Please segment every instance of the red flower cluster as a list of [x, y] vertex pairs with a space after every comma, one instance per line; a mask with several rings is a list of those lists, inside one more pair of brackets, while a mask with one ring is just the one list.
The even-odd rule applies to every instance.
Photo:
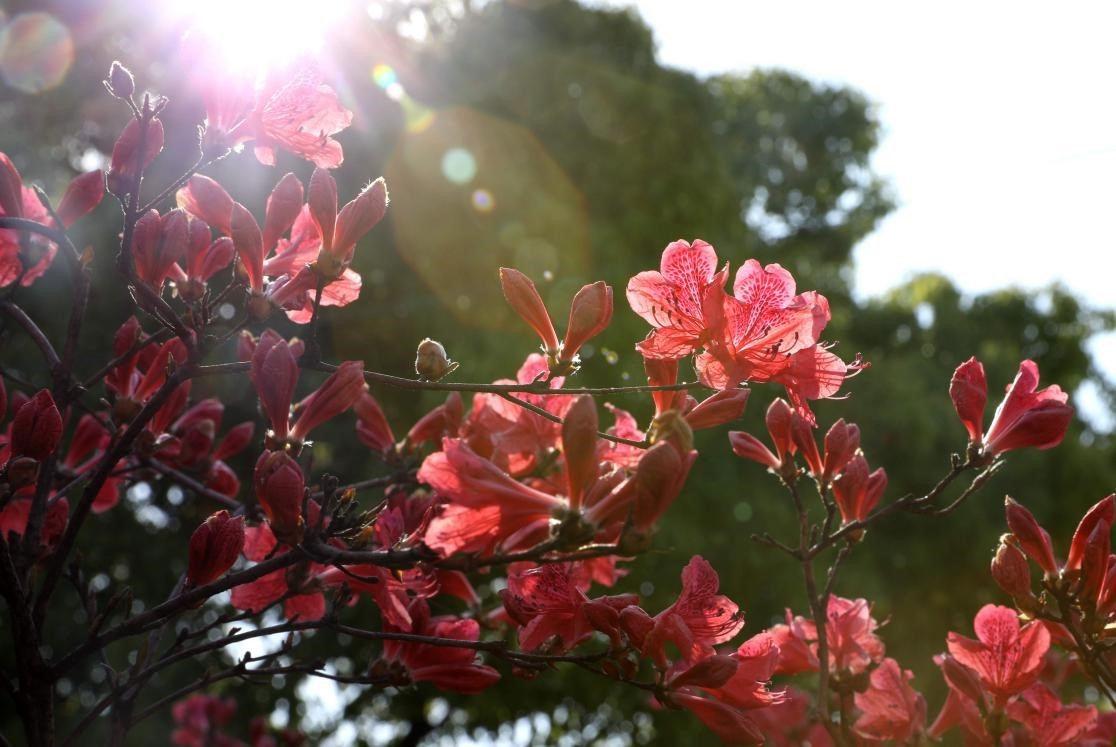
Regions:
[[[250, 310], [257, 318], [266, 318], [273, 307], [284, 309], [291, 320], [303, 324], [310, 320], [318, 287], [322, 285], [321, 306], [345, 306], [359, 296], [362, 278], [349, 267], [358, 241], [383, 218], [389, 200], [384, 181], [379, 178], [338, 211], [337, 186], [331, 174], [323, 169], [315, 169], [304, 203], [304, 188], [292, 172], [279, 179], [267, 202], [263, 230], [246, 207], [236, 202], [215, 180], [195, 174], [176, 196], [181, 209], [208, 228], [203, 230], [208, 240], [210, 226], [222, 236], [211, 243], [198, 239], [196, 251], [188, 256], [185, 271], [175, 265], [173, 275], [194, 296], [201, 296], [207, 280], [236, 254], [251, 293]], [[182, 251], [175, 255], [175, 261], [188, 253]]]
[[718, 272], [715, 248], [700, 239], [691, 244], [682, 240], [669, 244], [663, 252], [660, 271], [645, 271], [630, 279], [626, 294], [632, 309], [655, 328], [636, 348], [648, 359], [677, 359], [697, 353], [696, 366], [701, 382], [716, 389], [728, 389], [747, 381], [764, 382], [773, 381], [784, 385], [793, 404], [805, 414], [810, 413], [806, 400], [835, 396], [845, 378], [865, 365], [858, 360], [848, 365], [821, 344], [820, 335], [830, 317], [827, 299], [814, 291], [795, 295], [795, 281], [789, 272], [776, 263], [763, 267], [754, 259], [747, 261], [736, 274], [731, 297], [723, 290], [729, 274], [728, 264]]

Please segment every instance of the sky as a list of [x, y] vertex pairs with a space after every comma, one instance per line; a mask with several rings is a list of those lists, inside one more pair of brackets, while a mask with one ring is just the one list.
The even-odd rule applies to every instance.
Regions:
[[[855, 292], [862, 298], [883, 293], [919, 271], [934, 270], [948, 275], [967, 294], [1013, 285], [1034, 289], [1060, 281], [1093, 307], [1115, 306], [1116, 238], [1111, 217], [1116, 196], [1116, 44], [1112, 43], [1116, 4], [1066, 2], [1056, 5], [1014, 2], [958, 2], [914, 3], [856, 0], [852, 2], [719, 0], [598, 0], [597, 5], [635, 8], [654, 30], [661, 63], [703, 75], [771, 67], [790, 69], [811, 79], [856, 87], [875, 103], [884, 134], [872, 164], [891, 184], [900, 206], [856, 248]], [[1116, 381], [1116, 334], [1095, 337], [1090, 346], [1109, 379]], [[1099, 406], [1087, 391], [1081, 406]]]

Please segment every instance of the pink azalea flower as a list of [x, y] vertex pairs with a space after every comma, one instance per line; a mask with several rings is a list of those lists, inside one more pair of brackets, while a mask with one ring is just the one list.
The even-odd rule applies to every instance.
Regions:
[[677, 601], [654, 617], [654, 626], [643, 641], [642, 651], [662, 664], [665, 660], [665, 643], [674, 643], [685, 659], [693, 661], [712, 654], [714, 645], [726, 642], [735, 636], [744, 626], [743, 616], [737, 604], [724, 595], [718, 594], [719, 578], [712, 565], [696, 554], [682, 571], [682, 588]]
[[947, 639], [949, 652], [957, 661], [974, 672], [985, 689], [994, 696], [997, 706], [1001, 708], [1008, 698], [1021, 692], [1035, 682], [1043, 666], [1043, 658], [1050, 646], [1050, 634], [1041, 622], [1033, 621], [1021, 627], [1015, 610], [995, 605], [986, 605], [977, 613], [974, 623], [977, 641], [951, 632]]
[[1066, 705], [1045, 685], [1036, 683], [1023, 692], [1021, 698], [1007, 705], [1008, 716], [1025, 726], [1035, 747], [1068, 747], [1081, 744], [1083, 737], [1096, 725], [1098, 714], [1095, 706]]
[[887, 658], [870, 674], [870, 684], [868, 690], [854, 694], [854, 701], [861, 714], [852, 727], [854, 732], [863, 738], [874, 741], [892, 740], [897, 744], [906, 744], [925, 727], [927, 708], [925, 698], [911, 687], [909, 683], [913, 676], [911, 672], [902, 670], [894, 659]]
[[714, 319], [721, 314], [723, 287], [728, 275], [728, 266], [717, 272], [718, 258], [713, 247], [700, 239], [691, 244], [681, 239], [668, 245], [662, 254], [660, 271], [642, 271], [629, 281], [626, 294], [631, 308], [655, 328], [637, 347], [646, 358], [678, 359], [693, 353], [709, 342], [712, 336]]

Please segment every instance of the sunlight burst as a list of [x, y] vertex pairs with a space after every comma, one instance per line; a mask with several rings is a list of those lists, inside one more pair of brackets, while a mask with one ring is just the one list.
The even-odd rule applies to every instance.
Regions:
[[168, 6], [174, 20], [181, 21], [209, 47], [215, 50], [233, 73], [258, 74], [270, 68], [278, 67], [303, 57], [314, 57], [322, 53], [327, 36], [342, 18], [345, 0], [316, 0], [310, 10], [302, 0], [169, 0]]

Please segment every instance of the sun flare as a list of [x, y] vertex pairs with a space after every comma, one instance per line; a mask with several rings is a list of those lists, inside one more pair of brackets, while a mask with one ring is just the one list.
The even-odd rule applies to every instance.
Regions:
[[168, 9], [174, 21], [179, 22], [219, 55], [222, 63], [235, 73], [257, 74], [300, 58], [319, 56], [324, 50], [328, 35], [341, 20], [346, 0], [317, 0], [310, 6], [301, 0], [168, 0]]

